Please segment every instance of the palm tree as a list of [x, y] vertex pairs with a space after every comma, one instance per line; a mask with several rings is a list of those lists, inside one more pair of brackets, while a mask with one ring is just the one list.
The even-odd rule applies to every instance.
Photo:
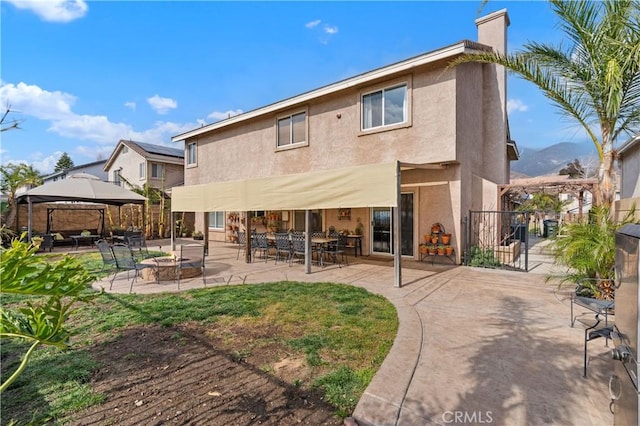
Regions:
[[0, 190], [8, 196], [8, 211], [6, 223], [9, 228], [15, 229], [15, 223], [18, 210], [16, 202], [16, 192], [21, 188], [29, 186], [37, 186], [43, 183], [40, 173], [31, 166], [22, 163], [18, 164], [9, 163], [0, 167]]
[[595, 146], [599, 157], [598, 189], [595, 195], [595, 204], [611, 205], [615, 194], [614, 163], [616, 155], [614, 147], [619, 138], [634, 134], [640, 126], [640, 9], [638, 0], [577, 1], [551, 0], [552, 9], [560, 20], [560, 27], [568, 38], [568, 45], [553, 46], [534, 42], [525, 43], [523, 50], [514, 54], [484, 53], [463, 56], [455, 60], [450, 66], [471, 62], [492, 63], [503, 66], [509, 71], [539, 87], [566, 118], [577, 121], [584, 129]]

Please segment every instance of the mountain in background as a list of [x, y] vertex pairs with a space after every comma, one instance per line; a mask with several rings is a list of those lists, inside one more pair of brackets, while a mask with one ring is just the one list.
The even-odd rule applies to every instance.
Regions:
[[511, 162], [512, 177], [524, 177], [520, 175], [531, 177], [550, 175], [557, 175], [560, 170], [575, 159], [579, 160], [581, 165], [586, 169], [589, 175], [593, 174], [597, 171], [598, 163], [598, 157], [594, 146], [590, 143], [575, 143], [561, 142], [542, 149], [536, 149], [525, 147], [519, 147], [520, 159], [516, 161]]

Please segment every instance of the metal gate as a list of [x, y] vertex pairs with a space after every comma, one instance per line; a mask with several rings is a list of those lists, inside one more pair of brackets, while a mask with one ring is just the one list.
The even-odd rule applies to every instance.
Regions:
[[463, 219], [465, 232], [463, 252], [463, 264], [470, 266], [528, 271], [529, 232], [530, 212], [496, 211], [470, 211], [468, 218]]

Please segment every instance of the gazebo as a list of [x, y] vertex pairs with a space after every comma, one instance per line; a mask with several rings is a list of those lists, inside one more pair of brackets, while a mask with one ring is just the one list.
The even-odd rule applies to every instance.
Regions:
[[[86, 202], [120, 206], [127, 204], [142, 204], [144, 217], [144, 204], [146, 200], [144, 196], [112, 183], [102, 181], [99, 177], [85, 173], [77, 173], [65, 179], [46, 184], [32, 189], [18, 196], [16, 201], [20, 204], [28, 204], [28, 228], [27, 233], [29, 240], [32, 235], [32, 205], [37, 203], [54, 202]], [[102, 226], [104, 230], [104, 215], [102, 215]]]

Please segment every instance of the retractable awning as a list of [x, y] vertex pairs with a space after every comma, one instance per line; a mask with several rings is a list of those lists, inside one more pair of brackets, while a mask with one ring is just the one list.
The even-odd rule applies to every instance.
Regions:
[[398, 207], [398, 198], [399, 162], [394, 162], [357, 166], [295, 174], [226, 182], [216, 182], [172, 188], [172, 211], [177, 212], [245, 211], [262, 210], [307, 210], [346, 207]]

